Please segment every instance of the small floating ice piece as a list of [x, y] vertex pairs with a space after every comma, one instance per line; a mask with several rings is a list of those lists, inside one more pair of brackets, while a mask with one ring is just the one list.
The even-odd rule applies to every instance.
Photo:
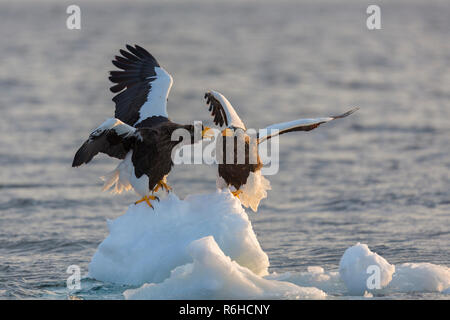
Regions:
[[[340, 276], [351, 295], [364, 295], [364, 293], [373, 291], [375, 288], [368, 285], [368, 279], [371, 284], [379, 284], [379, 289], [387, 286], [391, 282], [395, 269], [394, 265], [389, 264], [387, 260], [370, 250], [366, 244], [357, 243], [357, 244], [347, 249], [340, 260], [339, 269]], [[375, 271], [377, 274], [379, 270], [379, 283], [374, 283], [369, 279], [372, 275], [376, 276]]]
[[427, 263], [406, 263], [396, 266], [396, 271], [394, 274], [393, 279], [389, 286], [390, 290], [401, 292], [445, 292], [446, 289], [450, 289], [450, 268], [444, 266]]

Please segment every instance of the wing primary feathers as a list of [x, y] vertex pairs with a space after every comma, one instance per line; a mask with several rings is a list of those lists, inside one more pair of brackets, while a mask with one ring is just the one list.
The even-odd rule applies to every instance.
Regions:
[[126, 58], [130, 60], [135, 62], [139, 62], [140, 59], [138, 58], [134, 55], [122, 49], [120, 49], [119, 52]]
[[210, 107], [207, 109], [211, 112], [211, 116], [215, 119], [213, 120], [216, 125], [223, 126], [224, 124], [228, 127], [239, 128], [245, 130], [247, 129], [244, 124], [239, 117], [231, 104], [221, 93], [212, 90], [205, 93], [206, 104]]
[[[258, 143], [261, 143], [275, 136], [290, 132], [299, 131], [310, 131], [316, 128], [322, 124], [336, 119], [344, 118], [356, 112], [360, 108], [356, 107], [340, 115], [331, 117], [324, 118], [306, 119], [301, 119], [272, 125], [266, 128], [266, 134], [262, 136], [258, 136]], [[278, 129], [277, 133], [270, 133], [274, 129]]]
[[334, 116], [331, 118], [336, 119], [343, 118], [348, 116], [352, 114], [360, 109], [359, 107], [356, 107], [342, 114], [337, 116]]
[[110, 87], [110, 91], [116, 94], [112, 99], [116, 106], [115, 111], [115, 117], [119, 119], [128, 125], [135, 126], [142, 122], [149, 117], [159, 116], [168, 117], [166, 108], [167, 104], [167, 99], [172, 83], [172, 77], [162, 68], [154, 57], [145, 49], [137, 44], [133, 46], [126, 44], [124, 49], [119, 49], [120, 55], [115, 56], [111, 63], [120, 70], [110, 71], [109, 80], [114, 84]]

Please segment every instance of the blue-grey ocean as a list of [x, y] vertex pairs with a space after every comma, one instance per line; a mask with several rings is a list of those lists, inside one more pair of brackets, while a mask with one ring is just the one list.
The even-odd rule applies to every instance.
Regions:
[[[381, 30], [367, 30], [367, 1], [211, 1], [207, 0], [185, 1], [75, 1], [81, 7], [81, 30], [68, 30], [66, 8], [74, 1], [0, 1], [0, 299], [66, 299], [69, 295], [66, 289], [68, 265], [79, 265], [84, 276], [96, 248], [108, 233], [106, 220], [121, 216], [138, 197], [132, 192], [116, 195], [101, 191], [102, 181], [98, 178], [116, 167], [117, 161], [102, 154], [81, 169], [70, 167], [74, 154], [89, 133], [115, 112], [107, 72], [114, 69], [110, 61], [126, 43], [138, 44], [149, 50], [173, 77], [174, 82], [168, 103], [169, 116], [175, 121], [187, 124], [195, 119], [212, 122], [202, 96], [207, 89], [215, 89], [227, 96], [249, 128], [262, 128], [273, 123], [302, 118], [335, 115], [358, 105], [361, 109], [351, 117], [324, 125], [314, 131], [288, 134], [280, 137], [280, 166], [278, 174], [268, 177], [273, 188], [256, 213], [248, 212], [260, 244], [270, 258], [270, 272], [303, 271], [310, 265], [337, 271], [344, 250], [360, 241], [392, 263], [423, 262], [450, 266], [450, 1], [377, 1], [381, 8]], [[217, 167], [204, 165], [182, 165], [174, 168], [168, 181], [180, 198], [192, 193], [213, 192]], [[85, 279], [79, 297], [87, 299], [121, 298], [126, 287]], [[391, 299], [442, 299], [444, 294], [420, 292], [381, 297]], [[344, 292], [334, 298], [345, 298]]]

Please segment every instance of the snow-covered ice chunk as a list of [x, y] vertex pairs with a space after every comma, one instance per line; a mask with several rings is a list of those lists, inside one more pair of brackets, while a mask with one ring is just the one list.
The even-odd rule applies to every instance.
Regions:
[[450, 288], [450, 268], [444, 266], [427, 263], [405, 263], [400, 265], [396, 266], [396, 271], [394, 274], [392, 281], [389, 286], [389, 290], [400, 292], [439, 292], [444, 291], [448, 288]]
[[382, 289], [379, 292], [386, 294], [397, 292], [403, 293], [412, 292], [440, 292], [445, 293], [450, 287], [450, 268], [444, 266], [427, 263], [405, 263], [395, 266], [390, 264], [382, 257], [370, 251], [367, 244], [358, 244], [347, 249], [341, 259], [339, 271], [341, 278], [345, 284], [350, 294], [361, 295], [365, 292], [377, 292], [377, 290], [371, 290], [367, 285], [367, 280], [372, 274], [366, 272], [367, 268], [372, 265], [378, 266], [380, 270], [380, 285]]
[[[395, 269], [394, 265], [389, 264], [387, 260], [370, 250], [366, 244], [357, 243], [357, 244], [347, 249], [344, 253], [340, 261], [339, 268], [339, 273], [342, 280], [345, 284], [350, 294], [355, 295], [364, 295], [364, 293], [373, 291], [375, 289], [368, 286], [368, 280], [371, 275], [378, 275], [379, 270], [379, 283], [380, 289], [387, 286], [391, 282]], [[372, 266], [375, 266], [376, 271], [372, 271], [374, 270]]]
[[327, 295], [322, 291], [313, 287], [304, 288], [288, 282], [273, 280], [269, 280], [257, 275], [247, 268], [242, 266], [225, 255], [211, 235], [192, 242], [188, 247], [189, 254], [194, 262], [175, 268], [169, 278], [158, 284], [153, 283], [145, 284], [141, 288], [125, 290], [124, 295], [126, 299], [323, 299]]
[[186, 250], [188, 245], [193, 241], [210, 235], [214, 237], [224, 254], [242, 266], [249, 269], [259, 277], [268, 274], [269, 259], [266, 253], [262, 251], [247, 215], [238, 200], [228, 191], [218, 190], [214, 193], [210, 194], [188, 196], [185, 200], [180, 200], [172, 193], [160, 202], [154, 201], [154, 211], [144, 202], [137, 205], [131, 205], [126, 213], [112, 221], [108, 221], [109, 233], [108, 237], [100, 244], [89, 265], [89, 277], [99, 280], [121, 284], [140, 285], [147, 283], [158, 283], [169, 277], [173, 269], [192, 262], [192, 258]]

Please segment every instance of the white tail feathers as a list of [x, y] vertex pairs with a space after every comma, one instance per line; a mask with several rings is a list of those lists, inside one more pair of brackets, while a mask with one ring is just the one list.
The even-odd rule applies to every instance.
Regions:
[[241, 186], [240, 190], [243, 192], [239, 196], [241, 202], [245, 207], [249, 207], [255, 212], [257, 211], [259, 204], [261, 200], [267, 197], [267, 191], [271, 189], [270, 182], [262, 175], [260, 170], [254, 172], [250, 172], [249, 176], [245, 185]]
[[127, 180], [125, 182], [120, 179], [120, 171], [117, 167], [115, 170], [100, 178], [105, 182], [103, 186], [102, 191], [106, 191], [110, 189], [111, 189], [111, 193], [115, 194], [119, 194], [123, 191], [127, 191], [131, 189], [132, 187]]
[[102, 191], [106, 191], [111, 189], [111, 193], [116, 194], [120, 194], [121, 192], [131, 190], [132, 186], [123, 167], [124, 167], [124, 162], [122, 162], [116, 167], [117, 168], [106, 175], [100, 178], [105, 182], [103, 186]]
[[[259, 204], [261, 200], [267, 197], [267, 191], [271, 189], [270, 181], [262, 175], [260, 170], [250, 173], [245, 184], [240, 187], [239, 199], [241, 203], [244, 207], [249, 207], [255, 212], [257, 211]], [[217, 174], [216, 187], [219, 189], [227, 188], [228, 186], [224, 179]], [[230, 190], [235, 190], [234, 186], [230, 186]]]

